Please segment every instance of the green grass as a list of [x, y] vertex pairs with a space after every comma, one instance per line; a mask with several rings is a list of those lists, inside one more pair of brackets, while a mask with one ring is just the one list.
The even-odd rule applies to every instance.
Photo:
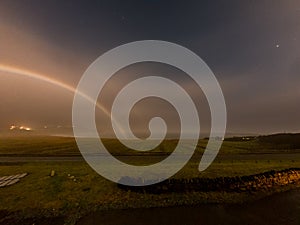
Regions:
[[[30, 174], [15, 185], [0, 189], [0, 211], [18, 212], [23, 216], [31, 216], [42, 215], [46, 216], [69, 215], [69, 221], [75, 221], [77, 217], [92, 211], [117, 208], [129, 208], [148, 207], [169, 206], [187, 204], [195, 204], [211, 202], [216, 203], [224, 202], [228, 203], [241, 202], [251, 199], [253, 195], [246, 193], [196, 192], [190, 193], [167, 193], [158, 195], [142, 193], [136, 193], [119, 189], [116, 184], [105, 179], [92, 170], [85, 161], [75, 162], [38, 162], [16, 163], [0, 163], [0, 176], [10, 175], [26, 172]], [[298, 150], [284, 149], [277, 149], [270, 144], [261, 143], [256, 140], [246, 141], [225, 141], [219, 154], [211, 166], [203, 172], [198, 172], [198, 166], [207, 141], [200, 140], [194, 156], [184, 168], [173, 177], [178, 178], [206, 177], [235, 176], [249, 175], [274, 170], [281, 170], [289, 168], [300, 168], [300, 155]], [[73, 138], [59, 137], [0, 137], [0, 155], [80, 155]], [[106, 144], [114, 154], [127, 155], [127, 159], [135, 165], [135, 160], [142, 164], [146, 162], [144, 157], [133, 158], [130, 151], [126, 152], [115, 140], [107, 139]], [[176, 141], [168, 140], [151, 153], [158, 153], [169, 154], [176, 145]], [[55, 177], [49, 177], [51, 170], [55, 170]], [[271, 193], [263, 193], [266, 195]]]
[[[0, 136], [0, 155], [80, 155], [79, 151], [74, 138], [70, 137], [40, 136]], [[219, 154], [230, 154], [261, 153], [275, 153], [296, 152], [300, 153], [300, 149], [289, 148], [285, 148], [281, 144], [279, 149], [278, 144], [273, 144], [269, 142], [263, 142], [257, 139], [254, 139], [249, 141], [224, 141]], [[108, 150], [113, 154], [118, 155], [133, 155], [138, 153], [135, 151], [126, 148], [118, 141], [114, 139], [104, 139], [103, 141]], [[160, 146], [146, 153], [139, 153], [137, 154], [149, 154], [153, 153], [168, 154], [172, 152], [177, 144], [177, 140], [165, 140]], [[199, 142], [196, 151], [203, 152], [207, 144], [207, 140], [199, 140]]]
[[78, 155], [79, 153], [76, 143], [74, 138], [67, 137], [43, 136], [0, 136], [0, 155], [23, 155], [27, 154], [42, 155]]
[[[161, 198], [166, 196], [132, 193], [125, 192], [117, 187], [117, 185], [103, 178], [95, 172], [84, 162], [35, 162], [15, 165], [1, 165], [0, 176], [27, 172], [29, 175], [21, 180], [19, 184], [0, 189], [0, 210], [16, 211], [20, 210], [39, 209], [51, 210], [59, 212], [64, 212], [75, 208], [93, 205], [102, 208], [106, 208], [133, 207], [137, 204], [143, 204], [143, 200], [147, 202], [146, 206], [153, 204]], [[222, 160], [218, 159], [206, 171], [199, 173], [197, 169], [198, 163], [194, 162], [189, 163], [182, 171], [175, 175], [175, 178], [188, 177], [204, 177], [237, 176], [248, 175], [273, 170], [280, 170], [292, 167], [300, 167], [300, 159], [293, 162], [288, 159], [274, 160], [259, 160], [255, 161], [251, 160]], [[226, 201], [226, 196], [220, 199], [217, 194], [218, 198], [211, 197], [210, 201]], [[51, 170], [55, 170], [56, 174], [53, 178], [49, 176]], [[181, 194], [170, 194], [169, 197], [176, 195], [176, 199], [180, 198]], [[198, 196], [199, 202], [205, 193], [203, 193]], [[205, 198], [201, 201], [207, 201]], [[70, 179], [73, 175], [74, 179]]]

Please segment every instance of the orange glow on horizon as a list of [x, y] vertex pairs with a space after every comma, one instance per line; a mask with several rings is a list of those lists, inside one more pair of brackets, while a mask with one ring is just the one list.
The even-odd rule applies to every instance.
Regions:
[[12, 130], [21, 130], [30, 131], [33, 129], [29, 127], [21, 126], [11, 125], [9, 129]]
[[[73, 87], [61, 81], [51, 78], [48, 76], [44, 74], [38, 73], [28, 70], [18, 68], [1, 64], [0, 65], [0, 72], [3, 72], [12, 74], [17, 75], [24, 76], [42, 81], [56, 86], [64, 89], [70, 92], [75, 93], [76, 93], [76, 88]], [[117, 124], [118, 124], [111, 116], [108, 110], [99, 103], [97, 101], [95, 106], [103, 112], [112, 120]], [[88, 96], [83, 93], [78, 93], [87, 100], [93, 103], [93, 100]], [[118, 127], [123, 135], [124, 135], [124, 131], [123, 131], [122, 127], [118, 126]]]

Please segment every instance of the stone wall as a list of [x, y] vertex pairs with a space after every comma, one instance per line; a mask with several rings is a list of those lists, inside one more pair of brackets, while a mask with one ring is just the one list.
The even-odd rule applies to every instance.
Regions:
[[158, 193], [171, 192], [205, 191], [203, 192], [212, 191], [241, 192], [249, 191], [248, 192], [260, 190], [267, 190], [271, 188], [295, 183], [300, 182], [300, 168], [293, 168], [280, 171], [271, 171], [253, 175], [247, 176], [226, 177], [210, 178], [202, 178], [180, 179], [169, 179], [160, 183], [159, 184], [141, 187], [133, 187], [121, 185], [117, 185], [122, 189], [140, 192]]

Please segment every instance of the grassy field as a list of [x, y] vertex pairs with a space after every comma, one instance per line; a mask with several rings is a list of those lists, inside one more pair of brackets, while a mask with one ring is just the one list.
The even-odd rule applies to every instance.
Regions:
[[[103, 178], [95, 172], [83, 160], [74, 162], [26, 162], [0, 163], [0, 176], [11, 175], [26, 172], [30, 174], [15, 185], [0, 189], [0, 211], [15, 212], [22, 217], [33, 217], [39, 215], [54, 217], [52, 216], [68, 215], [67, 222], [71, 224], [75, 222], [78, 217], [92, 211], [116, 208], [129, 208], [150, 207], [169, 206], [186, 204], [213, 203], [229, 203], [242, 202], [254, 198], [271, 194], [272, 193], [259, 193], [255, 196], [249, 193], [202, 192], [192, 193], [169, 193], [157, 195], [146, 193], [136, 193], [119, 189], [116, 184]], [[174, 178], [205, 177], [236, 176], [249, 175], [272, 170], [280, 170], [290, 168], [300, 168], [300, 153], [298, 149], [284, 148], [276, 148], [277, 144], [263, 143], [259, 140], [254, 139], [249, 141], [237, 140], [229, 140], [224, 142], [220, 153], [212, 165], [202, 173], [198, 172], [198, 166], [201, 155], [206, 145], [206, 140], [201, 140], [193, 157], [183, 170], [176, 174]], [[74, 139], [62, 137], [0, 137], [0, 155], [20, 155], [24, 156], [29, 155], [79, 155]], [[151, 152], [154, 154], [169, 154], [172, 148], [176, 145], [176, 141], [164, 141], [163, 145]], [[121, 147], [113, 140], [105, 140], [111, 151], [117, 155], [126, 155]], [[55, 176], [50, 176], [51, 170], [55, 170]], [[143, 162], [143, 157], [137, 157], [139, 161]]]
[[[248, 200], [254, 197], [249, 193], [228, 193], [214, 192], [178, 193], [162, 194], [158, 195], [145, 193], [136, 193], [119, 189], [117, 185], [103, 178], [96, 173], [84, 162], [35, 162], [30, 163], [1, 165], [0, 176], [26, 172], [30, 174], [21, 180], [18, 184], [0, 189], [0, 211], [18, 212], [29, 217], [37, 215], [52, 216], [69, 215], [68, 221], [74, 222], [79, 216], [92, 211], [109, 209], [122, 208], [156, 207], [188, 204], [211, 203], [236, 203]], [[196, 163], [191, 163], [185, 167], [182, 171], [175, 175], [175, 178], [186, 177], [208, 177], [227, 176], [248, 175], [260, 172], [272, 170], [279, 170], [291, 167], [300, 167], [300, 159], [293, 163], [287, 161], [272, 160], [269, 164], [263, 161], [255, 162], [251, 160], [247, 161], [229, 161], [225, 160], [213, 164], [209, 169], [202, 173], [198, 173]], [[55, 170], [55, 177], [49, 176], [52, 170]], [[272, 193], [263, 193], [266, 195]]]
[[[0, 155], [55, 155], [80, 155], [75, 139], [71, 137], [41, 136], [0, 136]], [[300, 141], [300, 136], [296, 136], [292, 139], [282, 140], [284, 138], [275, 136], [273, 139], [263, 137], [249, 140], [244, 140], [241, 138], [233, 138], [225, 139], [221, 148], [220, 154], [240, 154], [249, 153], [253, 154], [268, 153], [285, 153], [289, 152], [291, 153], [300, 152], [300, 146], [298, 146], [298, 138]], [[103, 142], [112, 154], [129, 155], [137, 154], [137, 152], [124, 147], [116, 139], [104, 139]], [[168, 154], [172, 152], [177, 142], [176, 140], [166, 140], [158, 147], [150, 151], [150, 153], [161, 153]], [[207, 140], [203, 139], [199, 141], [196, 151], [203, 152], [207, 144]], [[148, 152], [143, 154], [149, 154]]]

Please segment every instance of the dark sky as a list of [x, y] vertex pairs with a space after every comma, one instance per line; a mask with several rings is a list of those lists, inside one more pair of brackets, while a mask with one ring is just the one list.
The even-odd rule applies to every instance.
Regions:
[[[61, 81], [75, 87], [86, 68], [101, 54], [119, 45], [134, 41], [152, 39], [173, 42], [184, 46], [195, 52], [207, 63], [218, 79], [223, 90], [228, 110], [228, 132], [239, 133], [300, 132], [300, 126], [300, 1], [238, 1], [160, 1], [156, 0], [140, 1], [32, 1], [1, 0], [0, 5], [0, 64], [23, 70], [30, 70]], [[71, 129], [71, 114], [73, 95], [60, 87], [28, 77], [0, 70], [0, 130], [8, 129], [11, 124], [28, 126], [37, 130], [46, 127]], [[106, 124], [99, 118], [99, 124]], [[182, 75], [174, 70], [177, 77]], [[209, 129], [207, 125], [204, 121], [204, 128]]]

